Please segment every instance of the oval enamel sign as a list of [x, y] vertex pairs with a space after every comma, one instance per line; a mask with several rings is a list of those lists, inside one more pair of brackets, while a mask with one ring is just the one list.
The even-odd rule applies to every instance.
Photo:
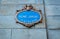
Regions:
[[41, 17], [40, 12], [38, 12], [31, 10], [24, 10], [26, 11], [19, 12], [16, 17], [17, 19], [20, 23], [29, 24], [36, 23], [40, 21], [41, 19]]

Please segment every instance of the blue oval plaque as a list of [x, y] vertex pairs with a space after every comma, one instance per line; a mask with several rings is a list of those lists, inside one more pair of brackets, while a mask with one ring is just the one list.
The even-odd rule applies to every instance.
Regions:
[[35, 23], [40, 21], [41, 17], [40, 13], [32, 10], [27, 10], [25, 11], [19, 12], [17, 15], [17, 20], [22, 23], [29, 24]]

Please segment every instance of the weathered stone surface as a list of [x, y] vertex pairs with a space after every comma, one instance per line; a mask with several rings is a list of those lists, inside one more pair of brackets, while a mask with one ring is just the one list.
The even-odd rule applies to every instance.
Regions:
[[47, 25], [49, 29], [59, 29], [60, 27], [60, 6], [59, 5], [55, 6], [57, 5], [47, 5], [46, 8], [46, 13], [47, 21]]
[[24, 25], [18, 24], [17, 24], [14, 16], [0, 16], [0, 28], [27, 28], [23, 26]]
[[[46, 36], [46, 30], [44, 29], [13, 29], [12, 32], [12, 39], [47, 39]], [[37, 33], [38, 33], [38, 34], [37, 35]]]
[[0, 29], [0, 39], [11, 39], [11, 30], [9, 29]]
[[25, 5], [16, 5], [12, 4], [10, 5], [6, 5], [2, 4], [4, 5], [1, 4], [0, 9], [0, 16], [7, 16], [5, 15], [11, 16], [12, 14], [12, 16], [16, 14], [16, 10], [21, 9], [23, 9], [21, 8]]
[[1, 3], [2, 4], [43, 4], [43, 0], [31, 0], [33, 1], [29, 0], [17, 0], [19, 1], [15, 0], [2, 0]]
[[55, 16], [56, 17], [47, 17], [47, 25], [49, 29], [59, 29], [60, 27], [60, 15], [59, 17]]
[[48, 4], [53, 5], [59, 5], [60, 4], [60, 0], [45, 0], [45, 4], [48, 5]]
[[[4, 4], [6, 5], [2, 4], [0, 6], [0, 16], [8, 16], [6, 15], [10, 16], [14, 16], [15, 15], [17, 10], [20, 10], [26, 6], [24, 5], [20, 5], [16, 4], [18, 5], [14, 4]], [[38, 10], [42, 10], [43, 15], [44, 13], [44, 9], [43, 5], [34, 5], [32, 6]], [[38, 7], [37, 8], [37, 6], [38, 6]]]
[[46, 14], [47, 16], [52, 15], [60, 15], [60, 5], [47, 5], [45, 6], [46, 10]]
[[49, 34], [48, 35], [49, 39], [60, 39], [60, 30], [49, 30]]

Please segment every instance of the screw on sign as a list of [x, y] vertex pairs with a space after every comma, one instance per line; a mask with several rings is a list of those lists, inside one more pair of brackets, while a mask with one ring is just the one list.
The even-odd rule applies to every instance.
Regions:
[[36, 24], [41, 23], [42, 23], [42, 14], [41, 10], [38, 10], [34, 9], [32, 5], [27, 5], [21, 10], [17, 10], [16, 17], [16, 23], [22, 24], [23, 25], [29, 28], [30, 28]]

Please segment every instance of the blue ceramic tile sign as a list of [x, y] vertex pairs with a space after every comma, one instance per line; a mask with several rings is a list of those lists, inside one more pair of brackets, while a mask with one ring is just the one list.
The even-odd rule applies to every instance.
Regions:
[[18, 21], [26, 24], [30, 24], [38, 22], [42, 19], [41, 18], [40, 12], [38, 12], [31, 10], [24, 10], [26, 11], [19, 12], [17, 15], [17, 19]]

